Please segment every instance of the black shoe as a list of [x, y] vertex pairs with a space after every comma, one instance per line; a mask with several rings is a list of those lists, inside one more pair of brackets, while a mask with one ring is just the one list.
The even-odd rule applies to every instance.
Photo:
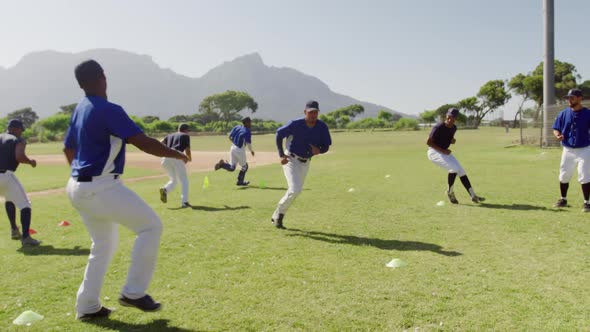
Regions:
[[590, 203], [584, 203], [583, 210], [581, 211], [586, 212], [590, 212]]
[[250, 182], [248, 181], [244, 181], [246, 182], [237, 182], [236, 185], [239, 186], [248, 186]]
[[554, 205], [554, 207], [558, 208], [567, 207], [567, 200], [562, 198], [558, 200]]
[[472, 198], [472, 202], [477, 204], [485, 201], [485, 198], [483, 197], [477, 196], [477, 195], [473, 197]]
[[459, 203], [455, 196], [454, 192], [450, 192], [448, 191], [446, 192], [449, 200], [452, 204], [457, 204]]
[[275, 220], [273, 217], [271, 220], [273, 224], [274, 224], [276, 228], [281, 229], [287, 229], [283, 226], [283, 222], [284, 214], [279, 214], [279, 217]]
[[160, 188], [159, 191], [160, 195], [160, 199], [163, 203], [167, 203], [167, 192], [165, 188]]
[[181, 209], [182, 208], [187, 208], [191, 207], [191, 204], [189, 202], [186, 202], [182, 203]]
[[150, 296], [146, 294], [145, 296], [138, 299], [129, 299], [122, 294], [118, 300], [119, 304], [123, 306], [131, 307], [135, 307], [143, 311], [149, 312], [161, 310], [161, 304], [153, 300]]
[[85, 314], [76, 317], [77, 319], [82, 321], [100, 318], [106, 318], [110, 315], [113, 310], [102, 306], [101, 307], [98, 312]]

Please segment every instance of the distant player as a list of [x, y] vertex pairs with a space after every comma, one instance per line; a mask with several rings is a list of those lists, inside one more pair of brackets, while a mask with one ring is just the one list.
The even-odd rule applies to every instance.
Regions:
[[463, 168], [455, 157], [451, 154], [451, 150], [448, 149], [450, 145], [456, 142], [454, 136], [457, 129], [455, 122], [459, 114], [459, 109], [452, 108], [447, 112], [445, 121], [434, 126], [432, 129], [427, 141], [428, 149], [427, 153], [428, 159], [438, 166], [448, 171], [448, 188], [446, 192], [449, 200], [452, 204], [458, 204], [453, 188], [457, 175], [459, 175], [461, 182], [470, 195], [472, 202], [479, 203], [485, 200], [483, 197], [477, 196]]
[[[161, 162], [169, 177], [169, 181], [164, 187], [160, 188], [160, 198], [163, 203], [167, 203], [167, 194], [173, 191], [179, 182], [182, 184], [181, 207], [184, 208], [190, 207], [190, 203], [188, 202], [189, 184], [186, 167], [185, 163], [181, 160], [174, 158], [164, 157]], [[188, 124], [180, 124], [177, 132], [167, 135], [161, 142], [169, 148], [185, 153], [189, 162], [192, 160], [190, 143], [189, 128]]]
[[577, 165], [578, 180], [581, 184], [584, 199], [583, 212], [590, 212], [590, 137], [589, 133], [590, 125], [590, 110], [582, 106], [583, 95], [581, 89], [570, 89], [566, 97], [570, 106], [559, 113], [553, 125], [553, 132], [556, 138], [561, 142], [563, 149], [561, 158], [559, 179], [560, 183], [561, 198], [555, 203], [555, 207], [567, 207], [567, 192], [569, 188], [569, 182]]
[[81, 62], [75, 69], [75, 75], [80, 87], [85, 91], [85, 97], [77, 104], [64, 140], [64, 152], [71, 169], [71, 176], [67, 185], [66, 192], [73, 206], [79, 213], [92, 241], [91, 249], [83, 280], [77, 294], [76, 305], [77, 319], [86, 320], [109, 316], [111, 310], [101, 305], [100, 294], [106, 272], [118, 243], [118, 224], [125, 226], [136, 234], [135, 242], [131, 255], [131, 262], [126, 282], [118, 301], [123, 306], [135, 307], [144, 311], [158, 311], [162, 305], [152, 299], [146, 292], [154, 272], [162, 229], [162, 223], [157, 215], [139, 196], [124, 185], [119, 177], [123, 174], [125, 159], [125, 144], [130, 143], [145, 152], [156, 156], [177, 158], [187, 162], [188, 158], [185, 154], [167, 147], [158, 141], [145, 135], [139, 127], [131, 120], [122, 107], [107, 100], [107, 81], [103, 70], [99, 63], [93, 60]]
[[[0, 196], [5, 197], [5, 206], [7, 215], [11, 225], [11, 238], [16, 240], [20, 239], [23, 246], [37, 246], [42, 242], [32, 238], [29, 234], [29, 230], [31, 221], [31, 206], [27, 196], [21, 184], [14, 173], [18, 167], [20, 163], [29, 164], [34, 168], [37, 164], [35, 160], [28, 158], [25, 152], [26, 142], [21, 136], [25, 128], [20, 120], [14, 119], [9, 121], [7, 131], [8, 132], [0, 134]], [[20, 209], [20, 214], [22, 230], [22, 238], [16, 223], [16, 208]]]
[[[280, 159], [288, 186], [288, 190], [279, 202], [276, 209], [273, 214], [271, 219], [276, 228], [284, 229], [283, 220], [288, 209], [295, 199], [301, 192], [303, 188], [303, 184], [311, 162], [312, 157], [328, 151], [332, 143], [330, 133], [328, 127], [325, 123], [318, 119], [319, 105], [317, 101], [309, 101], [306, 105], [304, 111], [304, 118], [294, 120], [279, 128], [276, 133], [276, 143]], [[286, 151], [283, 147], [283, 140], [286, 139]]]
[[215, 170], [222, 168], [228, 171], [233, 172], [236, 168], [237, 163], [242, 167], [238, 175], [236, 185], [241, 186], [246, 186], [250, 183], [244, 180], [248, 167], [245, 148], [247, 147], [253, 157], [255, 154], [252, 147], [251, 132], [251, 119], [247, 117], [242, 120], [242, 125], [235, 126], [230, 132], [228, 136], [229, 140], [233, 143], [230, 149], [230, 162], [228, 163], [221, 159], [214, 167]]

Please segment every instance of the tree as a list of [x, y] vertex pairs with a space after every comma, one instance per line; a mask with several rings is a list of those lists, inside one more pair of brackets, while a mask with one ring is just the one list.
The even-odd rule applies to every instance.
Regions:
[[72, 115], [77, 105], [77, 103], [74, 103], [72, 104], [60, 106], [61, 111], [57, 113], [59, 114], [63, 114]]
[[522, 98], [517, 111], [515, 115], [513, 128], [516, 128], [517, 117], [520, 117], [520, 120], [518, 121], [520, 130], [520, 145], [524, 144], [523, 131], [522, 122], [523, 114], [522, 114], [524, 105], [527, 101], [531, 100], [532, 90], [532, 83], [534, 83], [534, 79], [529, 76], [519, 73], [511, 79], [508, 83], [508, 88], [516, 94], [521, 96]]
[[402, 116], [396, 113], [392, 113], [384, 110], [380, 110], [377, 115], [377, 119], [379, 119], [383, 120], [387, 122], [395, 122], [401, 119], [403, 117]]
[[7, 115], [8, 120], [9, 119], [19, 119], [23, 124], [25, 128], [31, 128], [34, 123], [39, 119], [38, 115], [33, 111], [31, 107], [27, 107], [27, 108], [20, 109], [12, 112]]
[[205, 112], [196, 114], [192, 116], [192, 121], [198, 122], [199, 123], [203, 125], [206, 125], [207, 123], [219, 121], [221, 119], [220, 118], [219, 114], [212, 111], [207, 111]]
[[433, 122], [436, 122], [437, 112], [436, 110], [429, 110], [431, 111], [426, 110], [425, 111], [419, 114], [419, 118], [425, 123], [427, 123], [429, 127], [430, 127]]
[[153, 116], [149, 115], [141, 118], [142, 120], [145, 124], [149, 124], [155, 121], [159, 120], [161, 119], [157, 116]]
[[505, 88], [505, 82], [501, 80], [491, 80], [484, 84], [480, 89], [476, 97], [465, 98], [457, 103], [457, 107], [467, 115], [472, 115], [474, 123], [473, 122], [474, 127], [478, 127], [483, 119], [486, 115], [492, 113], [500, 107], [507, 103], [511, 96], [509, 92]]
[[578, 86], [582, 91], [584, 96], [586, 96], [590, 97], [590, 80], [586, 80]]
[[204, 113], [213, 112], [217, 112], [221, 120], [225, 122], [226, 126], [231, 120], [240, 120], [239, 112], [245, 109], [250, 109], [252, 113], [256, 112], [258, 105], [252, 97], [245, 92], [228, 90], [228, 91], [206, 97], [199, 105], [199, 112]]
[[331, 117], [333, 121], [328, 122], [321, 120], [325, 122], [329, 125], [332, 122], [334, 123], [336, 128], [344, 128], [351, 122], [353, 118], [360, 114], [364, 112], [364, 106], [357, 104], [353, 104], [348, 106], [337, 109], [326, 114], [324, 118]]

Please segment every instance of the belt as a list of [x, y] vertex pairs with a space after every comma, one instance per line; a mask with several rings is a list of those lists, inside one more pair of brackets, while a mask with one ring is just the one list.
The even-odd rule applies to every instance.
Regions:
[[[93, 181], [93, 177], [91, 176], [78, 176], [80, 177], [75, 178], [76, 182], [91, 182]], [[118, 179], [119, 177], [119, 175], [117, 174], [115, 175], [113, 175], [113, 179]]]
[[309, 159], [307, 158], [302, 158], [292, 153], [290, 153], [290, 156], [297, 159], [299, 161], [303, 163], [305, 163], [309, 161]]

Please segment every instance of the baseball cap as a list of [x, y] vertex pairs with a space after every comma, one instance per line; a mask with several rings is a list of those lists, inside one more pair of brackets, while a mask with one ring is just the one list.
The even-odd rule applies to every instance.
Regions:
[[445, 115], [450, 116], [454, 118], [457, 118], [459, 114], [459, 110], [456, 108], [450, 108], [447, 113], [447, 114]]
[[572, 96], [578, 97], [582, 97], [583, 95], [582, 90], [580, 89], [574, 88], [569, 90], [567, 96], [566, 94], [566, 98], [569, 97], [574, 97]]
[[251, 118], [250, 117], [246, 117], [242, 119], [242, 123], [244, 124], [248, 122], [251, 122]]
[[22, 122], [23, 121], [21, 121], [17, 119], [11, 119], [8, 123], [8, 128], [16, 128], [20, 129], [25, 130], [24, 126]]
[[306, 111], [319, 111], [319, 103], [316, 101], [311, 100], [313, 101], [307, 101], [305, 108]]
[[178, 131], [185, 131], [189, 130], [189, 125], [185, 123], [181, 123], [178, 128]]

